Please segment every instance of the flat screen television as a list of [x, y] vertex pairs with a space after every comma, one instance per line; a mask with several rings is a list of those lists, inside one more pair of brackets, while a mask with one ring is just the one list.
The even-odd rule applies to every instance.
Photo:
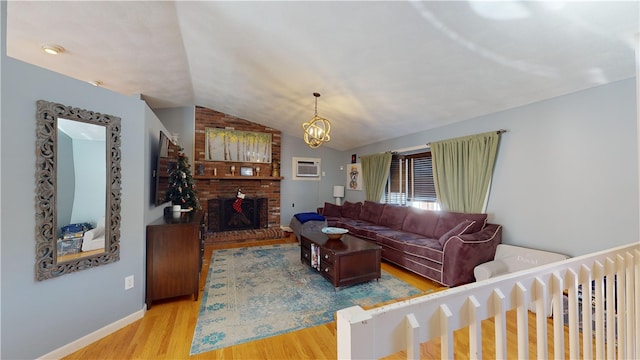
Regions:
[[154, 172], [155, 184], [155, 203], [157, 207], [167, 202], [165, 201], [165, 197], [169, 184], [169, 177], [171, 170], [177, 166], [178, 148], [176, 144], [173, 144], [169, 137], [164, 132], [160, 131], [159, 144], [157, 155], [156, 167]]

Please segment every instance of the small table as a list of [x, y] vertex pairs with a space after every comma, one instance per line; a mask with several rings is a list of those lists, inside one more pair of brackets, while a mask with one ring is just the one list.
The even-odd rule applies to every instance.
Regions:
[[348, 234], [343, 235], [341, 239], [331, 240], [323, 233], [315, 231], [301, 234], [301, 262], [305, 263], [318, 271], [336, 287], [351, 285], [381, 278], [381, 247], [373, 243]]

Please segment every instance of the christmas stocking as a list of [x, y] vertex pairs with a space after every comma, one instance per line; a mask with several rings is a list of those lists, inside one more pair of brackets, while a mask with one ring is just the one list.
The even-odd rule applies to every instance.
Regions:
[[240, 198], [236, 198], [232, 206], [234, 210], [238, 213], [242, 213], [242, 206], [241, 208], [242, 202], [243, 200]]

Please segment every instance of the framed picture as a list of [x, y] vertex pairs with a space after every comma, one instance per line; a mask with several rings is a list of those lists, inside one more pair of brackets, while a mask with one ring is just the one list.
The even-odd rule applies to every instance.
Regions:
[[253, 176], [253, 168], [251, 167], [241, 167], [240, 170], [240, 175], [243, 176]]
[[361, 163], [356, 163], [352, 164], [347, 164], [347, 190], [363, 190], [363, 186], [362, 173]]
[[255, 132], [218, 128], [205, 128], [205, 160], [212, 161], [246, 162], [257, 163], [272, 163], [272, 134], [268, 133]]

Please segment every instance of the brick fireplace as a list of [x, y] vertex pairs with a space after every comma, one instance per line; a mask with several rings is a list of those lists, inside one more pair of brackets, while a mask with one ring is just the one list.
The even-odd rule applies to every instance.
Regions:
[[[280, 173], [273, 173], [274, 165], [278, 172], [281, 155], [281, 131], [202, 107], [195, 107], [195, 147], [193, 164], [196, 187], [202, 208], [207, 214], [208, 230], [206, 236], [206, 244], [223, 243], [234, 243], [248, 241], [280, 238], [285, 235], [280, 227]], [[270, 133], [272, 137], [271, 150], [272, 163], [257, 163], [214, 161], [205, 160], [205, 128], [230, 129], [263, 133]], [[250, 226], [245, 224], [246, 220], [241, 216], [233, 217], [233, 210], [225, 206], [229, 202], [233, 202], [239, 189], [245, 194], [243, 216], [255, 223]], [[240, 176], [240, 167], [252, 168], [254, 176]], [[231, 166], [235, 166], [236, 172], [232, 175]], [[248, 205], [255, 206], [255, 209], [249, 210]], [[255, 220], [254, 215], [259, 219]]]

